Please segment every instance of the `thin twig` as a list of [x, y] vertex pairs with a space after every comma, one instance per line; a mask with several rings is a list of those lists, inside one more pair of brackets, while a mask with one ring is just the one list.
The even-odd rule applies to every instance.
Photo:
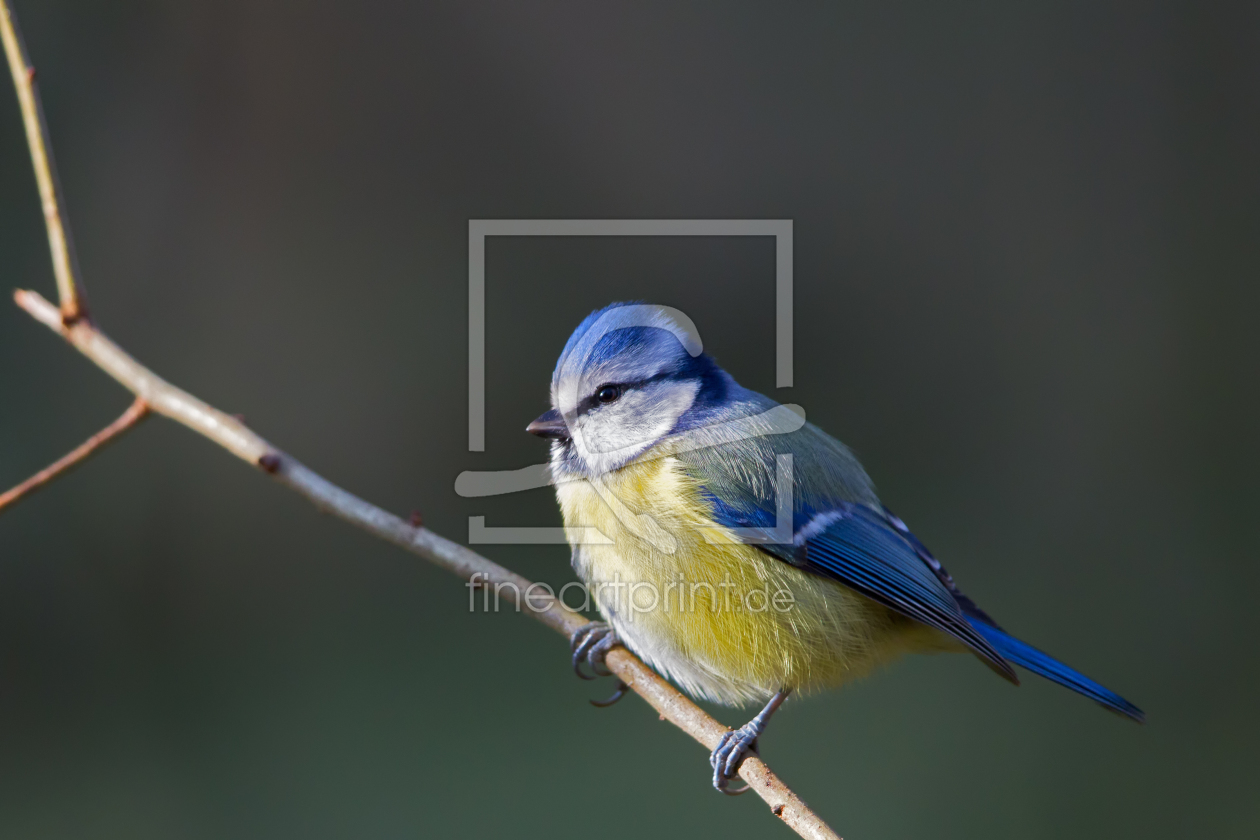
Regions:
[[6, 0], [0, 0], [0, 31], [21, 110], [34, 171], [40, 195], [63, 318], [68, 324], [88, 316], [77, 257], [62, 208], [64, 203], [49, 142], [46, 122], [37, 86], [35, 68], [30, 62], [15, 18]]
[[[19, 306], [62, 337], [150, 406], [151, 410], [188, 426], [312, 501], [316, 507], [418, 555], [478, 585], [492, 587], [522, 611], [568, 637], [588, 620], [541, 590], [529, 596], [531, 582], [463, 546], [446, 539], [425, 528], [412, 525], [329, 482], [246, 427], [241, 421], [216, 409], [158, 377], [118, 347], [93, 324], [85, 321], [65, 326], [56, 307], [34, 291], [17, 291], [13, 297]], [[608, 654], [608, 667], [662, 716], [711, 751], [728, 728], [712, 718], [629, 652], [619, 648]], [[782, 821], [803, 837], [838, 840], [838, 836], [755, 755], [744, 759], [738, 773]]]
[[0, 510], [38, 489], [85, 460], [101, 448], [140, 422], [148, 413], [148, 406], [142, 398], [137, 397], [130, 407], [117, 419], [89, 438], [85, 442], [57, 461], [6, 492], [0, 495]]
[[[24, 68], [29, 66], [16, 35], [6, 0], [0, 0], [4, 42], [25, 115], [34, 114], [35, 129], [27, 118], [28, 138], [41, 188], [55, 266], [61, 257], [66, 272], [57, 271], [63, 306], [60, 310], [36, 292], [16, 290], [13, 298], [21, 308], [53, 330], [119, 382], [152, 411], [182, 423], [311, 500], [317, 507], [477, 584], [494, 586], [527, 614], [568, 637], [588, 620], [543, 591], [526, 598], [531, 582], [467, 548], [399, 518], [333, 484], [260, 437], [240, 421], [163, 380], [116, 345], [85, 317], [70, 268], [72, 257], [46, 153], [38, 97]], [[711, 750], [727, 730], [624, 648], [616, 648], [607, 656], [608, 667], [662, 716]], [[838, 836], [793, 793], [757, 756], [749, 756], [742, 762], [738, 773], [771, 808], [772, 812], [801, 836], [818, 840], [839, 840]]]

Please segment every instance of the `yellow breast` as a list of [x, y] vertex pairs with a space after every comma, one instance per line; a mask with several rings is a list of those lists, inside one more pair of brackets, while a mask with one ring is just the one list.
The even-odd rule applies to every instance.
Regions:
[[724, 703], [760, 702], [784, 687], [800, 691], [830, 686], [861, 675], [905, 650], [934, 644], [927, 629], [838, 584], [796, 568], [753, 546], [740, 544], [729, 531], [714, 523], [709, 505], [673, 456], [651, 451], [633, 463], [593, 481], [570, 481], [556, 485], [577, 572], [586, 584], [594, 604], [632, 650], [693, 695]]

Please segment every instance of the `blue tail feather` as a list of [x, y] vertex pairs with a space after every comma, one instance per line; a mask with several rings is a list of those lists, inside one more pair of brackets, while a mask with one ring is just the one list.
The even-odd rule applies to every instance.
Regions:
[[1145, 715], [1140, 709], [1122, 697], [1035, 648], [1013, 637], [1001, 630], [976, 618], [968, 616], [967, 620], [1004, 658], [1050, 680], [1091, 698], [1108, 709], [1131, 718], [1140, 723], [1145, 721]]

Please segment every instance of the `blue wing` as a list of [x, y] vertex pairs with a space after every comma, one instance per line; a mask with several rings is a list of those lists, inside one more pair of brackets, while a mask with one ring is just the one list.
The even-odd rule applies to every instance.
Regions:
[[[951, 589], [920, 554], [921, 545], [906, 531], [899, 530], [884, 512], [861, 503], [839, 502], [825, 512], [794, 517], [794, 540], [792, 545], [759, 544], [760, 548], [800, 568], [830, 578], [903, 615], [948, 634], [973, 651], [990, 668], [1015, 684], [1020, 683], [1013, 669], [982, 632], [973, 627]], [[766, 516], [753, 516], [754, 524], [726, 504], [714, 504], [717, 521], [729, 527], [765, 527]]]
[[714, 431], [707, 432], [710, 445], [681, 453], [680, 457], [710, 503], [715, 521], [725, 527], [776, 532], [787, 523], [779, 523], [775, 493], [777, 462], [783, 455], [791, 455], [791, 540], [756, 541], [760, 549], [788, 563], [840, 583], [905, 616], [946, 633], [967, 647], [996, 672], [1018, 685], [1012, 662], [1088, 697], [1110, 709], [1142, 722], [1142, 710], [1094, 681], [1010, 635], [957, 588], [951, 576], [901, 520], [881, 505], [863, 468], [848, 449], [810, 423], [791, 433], [736, 439], [722, 437], [719, 423], [732, 416], [747, 415], [777, 405], [766, 397], [740, 390], [740, 400], [732, 407], [700, 417], [692, 425], [713, 424]]
[[[809, 571], [831, 578], [904, 615], [942, 631], [963, 643], [996, 672], [1018, 685], [1011, 662], [1096, 701], [1104, 707], [1142, 723], [1145, 719], [1144, 712], [1128, 700], [1061, 662], [1009, 634], [959, 590], [948, 572], [891, 512], [855, 503], [841, 503], [834, 511], [814, 516], [797, 529], [793, 546], [759, 546], [770, 553]], [[727, 516], [731, 508], [722, 507]]]
[[824, 524], [820, 533], [801, 540], [795, 559], [797, 565], [836, 580], [906, 616], [946, 633], [964, 644], [996, 672], [1017, 685], [1019, 681], [1013, 669], [983, 635], [970, 624], [956, 599], [931, 568], [924, 563], [912, 542], [890, 525], [881, 513], [861, 504], [847, 503], [811, 521]]
[[949, 590], [966, 616], [969, 624], [978, 632], [1007, 660], [1092, 699], [1106, 708], [1130, 718], [1140, 723], [1145, 721], [1144, 712], [1126, 699], [1047, 654], [1008, 634], [969, 598], [959, 590], [949, 573], [914, 536], [900, 519], [883, 507], [884, 516], [915, 548], [917, 554]]

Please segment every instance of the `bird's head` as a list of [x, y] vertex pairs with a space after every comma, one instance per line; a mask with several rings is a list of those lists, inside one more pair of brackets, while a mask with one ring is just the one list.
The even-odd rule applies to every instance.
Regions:
[[683, 313], [655, 305], [613, 304], [588, 316], [570, 337], [558, 361], [551, 383], [552, 409], [527, 426], [529, 432], [552, 440], [553, 465], [591, 477], [622, 467], [677, 430], [684, 418], [699, 406], [720, 398], [729, 379], [703, 351], [694, 325]]

